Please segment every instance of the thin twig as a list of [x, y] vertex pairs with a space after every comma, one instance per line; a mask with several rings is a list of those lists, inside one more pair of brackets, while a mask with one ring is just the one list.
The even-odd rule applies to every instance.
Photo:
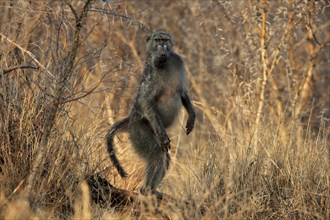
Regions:
[[32, 64], [23, 64], [15, 66], [2, 70], [1, 73], [2, 74], [4, 75], [9, 73], [15, 70], [20, 69], [38, 69], [38, 66], [36, 66]]
[[73, 13], [77, 23], [77, 20], [78, 22], [79, 17], [76, 11], [73, 7], [71, 3], [72, 2], [70, 2], [67, 0], [65, 1], [67, 5], [68, 5], [71, 10], [72, 14]]
[[114, 11], [110, 11], [99, 8], [93, 8], [89, 11], [94, 12], [102, 13], [104, 14], [113, 16], [118, 17], [122, 19], [130, 21], [130, 23], [134, 22], [138, 24], [140, 28], [142, 28], [150, 32], [152, 31], [152, 30], [141, 22], [137, 20], [134, 18], [130, 17], [126, 15], [122, 15], [117, 13]]
[[85, 97], [94, 92], [96, 88], [100, 87], [99, 86], [103, 81], [106, 75], [104, 75], [96, 85], [91, 89], [82, 95], [80, 96], [69, 99], [68, 97], [63, 101], [60, 103], [63, 104], [71, 102], [76, 101]]
[[[26, 50], [13, 41], [8, 38], [8, 37], [1, 33], [0, 32], [0, 36], [5, 39], [10, 43], [12, 44], [19, 49], [24, 53], [25, 53], [30, 56], [35, 63], [40, 67], [46, 71], [50, 76], [54, 77], [54, 75], [45, 67], [36, 59], [33, 53], [27, 50]], [[0, 40], [1, 42], [1, 37]]]

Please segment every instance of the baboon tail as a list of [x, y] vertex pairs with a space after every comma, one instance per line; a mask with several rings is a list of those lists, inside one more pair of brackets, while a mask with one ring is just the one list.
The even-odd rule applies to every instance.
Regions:
[[115, 153], [113, 141], [115, 133], [118, 131], [126, 130], [128, 126], [129, 121], [129, 117], [128, 117], [114, 124], [110, 129], [106, 137], [107, 141], [107, 149], [110, 156], [110, 158], [113, 164], [116, 168], [121, 177], [127, 177], [127, 174], [121, 165]]

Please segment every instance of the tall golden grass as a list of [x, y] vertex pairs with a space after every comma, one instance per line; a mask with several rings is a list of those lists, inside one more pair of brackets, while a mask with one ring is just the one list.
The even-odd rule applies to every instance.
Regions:
[[[85, 219], [274, 219], [330, 219], [329, 159], [330, 133], [330, 78], [329, 71], [330, 31], [330, 4], [325, 1], [125, 1], [0, 1], [0, 217], [6, 219], [45, 219], [62, 218]], [[130, 176], [122, 180], [113, 167], [106, 152], [105, 137], [108, 128], [115, 121], [127, 115], [133, 103], [145, 60], [145, 39], [152, 29], [166, 28], [173, 36], [176, 50], [185, 60], [191, 95], [197, 114], [196, 126], [190, 135], [186, 136], [183, 129], [187, 116], [183, 110], [176, 124], [170, 129], [172, 165], [159, 189], [171, 198], [159, 204], [152, 198], [140, 198], [141, 202], [120, 209], [96, 204], [91, 200], [86, 178], [93, 173], [98, 173], [116, 187], [137, 192], [143, 178], [143, 162], [133, 152], [126, 134], [120, 134], [116, 141], [117, 155]], [[93, 2], [91, 8], [85, 5]]]

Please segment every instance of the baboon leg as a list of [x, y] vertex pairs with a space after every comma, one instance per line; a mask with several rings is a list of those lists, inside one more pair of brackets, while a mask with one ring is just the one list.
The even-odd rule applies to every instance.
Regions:
[[164, 153], [165, 152], [159, 152], [159, 154], [155, 155], [151, 155], [151, 156], [147, 161], [146, 168], [145, 170], [146, 174], [145, 181], [142, 188], [141, 189], [141, 193], [144, 194], [150, 192], [157, 195], [157, 197], [162, 197], [162, 195], [160, 192], [156, 191], [157, 186], [159, 185], [165, 175], [166, 172], [169, 167], [170, 159], [168, 152]]

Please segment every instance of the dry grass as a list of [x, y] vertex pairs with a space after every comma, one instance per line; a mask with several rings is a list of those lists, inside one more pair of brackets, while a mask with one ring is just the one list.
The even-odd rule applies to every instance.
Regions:
[[[82, 12], [86, 1], [74, 2], [71, 8], [64, 2], [22, 1], [0, 1], [0, 214], [1, 219], [45, 219], [62, 218], [85, 219], [274, 219], [330, 219], [330, 125], [330, 78], [329, 74], [330, 26], [330, 5], [325, 1], [255, 1], [157, 1], [107, 2], [97, 1], [89, 11], [79, 34], [76, 57], [73, 52], [77, 27], [76, 20]], [[182, 113], [177, 123], [170, 129], [172, 165], [160, 187], [162, 191], [172, 197], [158, 206], [152, 198], [141, 198], [142, 202], [121, 210], [93, 203], [85, 180], [88, 175], [97, 172], [114, 186], [136, 192], [142, 181], [143, 162], [133, 153], [126, 135], [119, 135], [116, 146], [119, 157], [130, 176], [122, 180], [113, 168], [107, 155], [104, 140], [108, 128], [115, 121], [127, 115], [134, 99], [145, 57], [144, 40], [150, 30], [159, 27], [169, 30], [174, 38], [176, 51], [185, 58], [191, 95], [197, 114], [196, 127], [187, 138], [183, 129], [187, 115]], [[70, 60], [75, 61], [70, 69]], [[53, 110], [54, 118], [50, 120]]]

